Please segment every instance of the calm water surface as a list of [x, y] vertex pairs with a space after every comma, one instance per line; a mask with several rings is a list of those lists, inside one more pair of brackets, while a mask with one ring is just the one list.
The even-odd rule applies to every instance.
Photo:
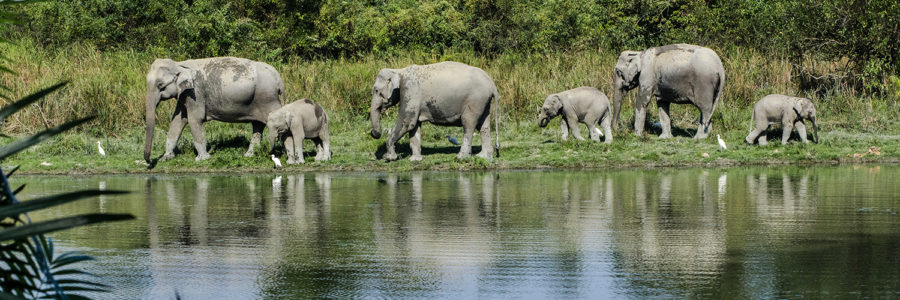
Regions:
[[138, 220], [79, 228], [52, 235], [63, 250], [78, 250], [97, 257], [99, 261], [82, 265], [116, 288], [113, 293], [97, 296], [118, 299], [154, 298], [219, 299], [328, 297], [451, 298], [701, 298], [900, 297], [900, 166], [849, 166], [845, 167], [697, 169], [649, 171], [525, 171], [473, 173], [432, 172], [388, 173], [316, 173], [271, 175], [111, 176], [71, 177], [13, 176], [14, 184], [27, 184], [21, 198], [92, 188], [134, 191], [128, 195], [85, 200], [31, 215], [36, 220], [91, 212], [132, 213]]

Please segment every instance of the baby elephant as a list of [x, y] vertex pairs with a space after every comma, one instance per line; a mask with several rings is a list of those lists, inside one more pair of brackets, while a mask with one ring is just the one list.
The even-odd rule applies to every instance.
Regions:
[[329, 118], [321, 106], [308, 99], [302, 99], [286, 105], [269, 114], [267, 124], [269, 132], [270, 154], [274, 153], [276, 137], [284, 142], [285, 147], [288, 158], [287, 163], [292, 164], [304, 163], [302, 143], [304, 139], [310, 139], [314, 141], [317, 153], [315, 159], [317, 161], [326, 161], [331, 159], [329, 135]]
[[585, 123], [588, 127], [590, 138], [598, 142], [600, 133], [596, 126], [599, 122], [605, 135], [604, 143], [612, 143], [610, 104], [608, 97], [601, 91], [592, 87], [579, 87], [573, 89], [550, 95], [545, 99], [538, 119], [540, 127], [546, 127], [550, 120], [558, 115], [562, 115], [562, 140], [567, 141], [569, 132], [579, 140], [584, 140], [580, 133], [577, 122]]
[[748, 144], [752, 145], [758, 136], [759, 145], [767, 145], [766, 134], [759, 135], [768, 128], [769, 124], [776, 123], [781, 123], [783, 127], [782, 140], [782, 144], [786, 144], [794, 127], [796, 127], [801, 139], [804, 143], [808, 143], [804, 119], [811, 121], [814, 129], [814, 142], [818, 144], [818, 127], [816, 121], [816, 109], [812, 101], [806, 98], [793, 97], [777, 94], [773, 94], [764, 97], [754, 105], [751, 122], [754, 127], [745, 140]]

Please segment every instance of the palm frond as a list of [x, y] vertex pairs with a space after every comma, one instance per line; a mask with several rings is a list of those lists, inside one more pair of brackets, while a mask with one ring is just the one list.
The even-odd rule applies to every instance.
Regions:
[[20, 239], [28, 237], [71, 228], [81, 226], [102, 222], [130, 220], [134, 219], [134, 216], [129, 214], [83, 214], [70, 217], [56, 219], [47, 221], [37, 222], [2, 230], [0, 230], [0, 241]]
[[45, 140], [91, 120], [95, 117], [92, 116], [90, 117], [84, 118], [68, 122], [63, 124], [43, 131], [24, 139], [19, 140], [4, 146], [0, 150], [0, 160], [19, 152]]
[[0, 110], [0, 123], [4, 122], [7, 117], [27, 106], [41, 99], [47, 95], [66, 85], [69, 82], [62, 82], [57, 84], [34, 93], [24, 97], [21, 99], [7, 106]]

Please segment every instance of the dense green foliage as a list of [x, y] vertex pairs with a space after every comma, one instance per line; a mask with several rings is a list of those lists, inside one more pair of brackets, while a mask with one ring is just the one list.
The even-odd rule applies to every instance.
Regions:
[[21, 8], [27, 18], [20, 28], [21, 35], [35, 38], [43, 45], [65, 46], [77, 42], [92, 44], [102, 49], [112, 48], [159, 51], [181, 57], [219, 56], [229, 54], [256, 58], [317, 57], [355, 56], [413, 49], [440, 52], [450, 49], [462, 49], [484, 54], [509, 52], [552, 52], [601, 48], [608, 50], [638, 49], [675, 42], [695, 43], [719, 49], [737, 46], [769, 51], [788, 52], [797, 57], [807, 54], [850, 59], [854, 70], [878, 74], [896, 66], [900, 57], [900, 3], [892, 0], [832, 0], [810, 1], [778, 0], [678, 0], [674, 1], [578, 0], [371, 0], [367, 1], [257, 0], [77, 0], [49, 2]]

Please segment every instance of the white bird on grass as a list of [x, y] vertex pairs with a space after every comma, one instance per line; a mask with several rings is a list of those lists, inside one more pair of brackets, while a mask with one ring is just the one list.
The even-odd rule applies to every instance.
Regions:
[[727, 147], [723, 139], [717, 133], [717, 140], [719, 145], [721, 149], [722, 150], [727, 150]]
[[104, 150], [101, 145], [101, 142], [99, 141], [97, 141], [97, 145], [99, 153], [102, 156], [106, 156], [106, 154]]
[[271, 159], [275, 164], [275, 168], [281, 168], [282, 166], [280, 159], [274, 156], [276, 155], [272, 154], [271, 155]]
[[603, 133], [599, 128], [595, 127], [594, 129], [598, 136], [603, 136]]

